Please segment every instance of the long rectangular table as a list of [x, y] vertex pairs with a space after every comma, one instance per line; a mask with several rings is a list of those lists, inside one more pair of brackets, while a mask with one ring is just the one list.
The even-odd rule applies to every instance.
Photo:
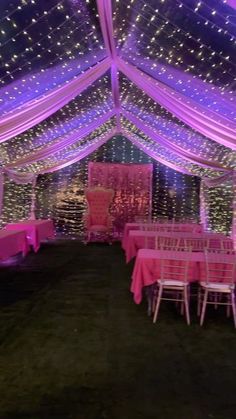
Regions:
[[47, 220], [39, 219], [37, 220], [30, 220], [20, 221], [15, 223], [11, 223], [5, 226], [6, 231], [7, 230], [25, 230], [26, 234], [29, 244], [33, 246], [34, 251], [36, 252], [39, 250], [41, 241], [45, 240], [46, 239], [54, 237], [55, 234], [54, 229], [53, 221], [51, 220]]
[[[142, 301], [142, 293], [143, 287], [149, 286], [156, 283], [157, 279], [160, 278], [161, 259], [170, 260], [174, 258], [179, 254], [181, 259], [189, 260], [188, 282], [206, 280], [206, 269], [205, 254], [202, 252], [178, 252], [147, 249], [140, 249], [138, 252], [133, 271], [132, 276], [131, 288], [130, 289], [134, 296], [135, 303], [138, 304]], [[222, 254], [214, 253], [209, 256], [211, 262], [220, 263], [226, 263], [224, 262], [234, 263], [235, 259], [235, 255], [229, 254]]]
[[21, 252], [24, 257], [29, 251], [29, 246], [25, 230], [13, 231], [1, 230], [0, 233], [0, 260], [4, 260]]
[[155, 222], [153, 223], [126, 223], [125, 225], [123, 237], [122, 242], [122, 248], [125, 249], [126, 247], [126, 242], [128, 238], [130, 230], [146, 230], [144, 229], [152, 230], [156, 230], [159, 228], [164, 229], [167, 231], [173, 231], [178, 228], [178, 232], [180, 229], [183, 233], [184, 232], [203, 233], [203, 226], [199, 224], [191, 223], [178, 223], [174, 224], [173, 222], [171, 223], [161, 223]]
[[180, 232], [173, 232], [153, 231], [131, 230], [126, 240], [124, 249], [126, 254], [126, 260], [127, 264], [133, 257], [136, 257], [138, 250], [143, 248], [154, 249], [156, 245], [158, 236], [170, 238], [189, 239], [198, 240], [200, 241], [205, 240], [209, 240], [212, 248], [220, 247], [220, 240], [228, 241], [232, 248], [233, 250], [233, 243], [231, 239], [222, 234], [218, 233], [202, 233]]

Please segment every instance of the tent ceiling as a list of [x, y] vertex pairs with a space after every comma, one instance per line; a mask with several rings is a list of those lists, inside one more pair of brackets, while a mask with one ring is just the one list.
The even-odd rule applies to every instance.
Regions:
[[[0, 145], [1, 158], [4, 165], [21, 170], [44, 172], [54, 167], [75, 162], [78, 156], [84, 156], [85, 150], [92, 150], [116, 132], [121, 132], [141, 148], [151, 153], [153, 157], [184, 171], [200, 176], [214, 176], [236, 167], [236, 109], [235, 102], [236, 80], [236, 11], [231, 0], [147, 0], [64, 0], [60, 1], [34, 0], [2, 0], [0, 6], [1, 77], [0, 102], [0, 133], [3, 141]], [[68, 90], [70, 83], [85, 80], [91, 68], [95, 74], [89, 83], [70, 96], [54, 111], [47, 113], [39, 120], [35, 119], [28, 129], [20, 128], [17, 135], [9, 134], [4, 142], [4, 133], [7, 118], [22, 110], [26, 110], [46, 97], [45, 108], [49, 109], [47, 98], [60, 88]], [[108, 62], [96, 78], [96, 64], [101, 63]], [[195, 113], [194, 120], [189, 118]], [[139, 70], [145, 74], [140, 76]]]

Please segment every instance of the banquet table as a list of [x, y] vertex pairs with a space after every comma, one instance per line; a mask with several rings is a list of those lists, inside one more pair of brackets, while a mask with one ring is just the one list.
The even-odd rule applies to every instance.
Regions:
[[154, 230], [160, 228], [168, 230], [174, 231], [174, 228], [177, 228], [183, 232], [203, 233], [203, 227], [201, 224], [189, 223], [178, 223], [174, 224], [173, 222], [171, 223], [157, 223], [153, 222], [155, 223], [126, 223], [125, 225], [123, 237], [122, 242], [122, 248], [125, 249], [126, 247], [126, 242], [128, 238], [130, 230], [141, 230], [145, 231], [145, 229], [151, 230], [153, 229]]
[[233, 244], [232, 239], [228, 238], [224, 235], [219, 233], [211, 233], [203, 232], [205, 233], [177, 232], [149, 231], [135, 230], [130, 230], [128, 236], [126, 240], [124, 249], [126, 254], [126, 260], [127, 264], [133, 257], [136, 257], [138, 250], [144, 248], [151, 249], [155, 249], [156, 242], [157, 236], [172, 238], [189, 239], [200, 240], [205, 240], [207, 239], [211, 241], [211, 247], [220, 247], [220, 240], [229, 241], [232, 245], [233, 249]]
[[[156, 283], [157, 280], [160, 276], [161, 259], [170, 260], [176, 258], [176, 255], [181, 255], [180, 258], [189, 261], [188, 278], [189, 282], [205, 280], [206, 278], [206, 269], [205, 254], [202, 252], [185, 252], [145, 249], [139, 249], [132, 275], [132, 280], [130, 289], [134, 296], [134, 303], [139, 304], [142, 300], [142, 293], [143, 287], [149, 286]], [[235, 259], [235, 255], [229, 254], [223, 254], [213, 253], [208, 256], [210, 262], [234, 263]], [[235, 273], [235, 282], [236, 280], [236, 271]]]
[[20, 229], [22, 230], [14, 231], [0, 230], [0, 260], [4, 260], [21, 252], [24, 257], [29, 251], [29, 246], [25, 230]]
[[25, 230], [27, 238], [29, 243], [33, 248], [36, 253], [39, 250], [41, 242], [46, 239], [51, 238], [55, 236], [53, 221], [49, 220], [37, 219], [39, 220], [30, 220], [20, 221], [15, 223], [11, 223], [5, 226], [5, 230]]

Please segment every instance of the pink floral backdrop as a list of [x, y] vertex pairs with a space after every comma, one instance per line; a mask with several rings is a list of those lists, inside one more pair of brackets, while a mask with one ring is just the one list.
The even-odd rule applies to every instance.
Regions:
[[143, 217], [151, 215], [152, 189], [152, 178], [153, 164], [127, 164], [90, 162], [88, 169], [88, 183], [89, 187], [100, 186], [113, 189], [115, 193], [113, 202], [110, 211], [114, 218], [114, 231], [119, 234], [123, 231], [124, 223], [134, 221], [136, 216]]

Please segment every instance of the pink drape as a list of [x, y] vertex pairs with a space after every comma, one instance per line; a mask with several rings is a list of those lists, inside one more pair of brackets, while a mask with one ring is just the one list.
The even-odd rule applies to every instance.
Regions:
[[10, 168], [17, 168], [25, 166], [25, 165], [34, 163], [40, 160], [45, 159], [58, 152], [72, 145], [78, 141], [83, 139], [85, 137], [90, 134], [100, 126], [107, 122], [111, 118], [115, 115], [115, 111], [111, 109], [111, 111], [93, 121], [93, 122], [86, 127], [86, 126], [80, 129], [73, 130], [71, 135], [63, 137], [61, 141], [46, 146], [35, 152], [31, 153], [27, 156], [18, 160], [14, 163], [9, 164], [5, 167]]
[[203, 182], [204, 180], [205, 185], [209, 187], [215, 187], [219, 186], [223, 184], [227, 181], [233, 179], [234, 170], [229, 170], [231, 171], [223, 175], [219, 176], [215, 178], [207, 178], [203, 177], [202, 180]]
[[37, 178], [37, 174], [29, 172], [19, 172], [5, 168], [4, 167], [4, 172], [7, 174], [10, 179], [11, 180], [18, 184], [23, 184], [34, 183], [36, 178]]
[[148, 147], [148, 143], [147, 145], [145, 145], [135, 138], [135, 136], [127, 131], [128, 130], [122, 130], [122, 134], [133, 144], [140, 149], [149, 156], [155, 160], [163, 164], [168, 167], [181, 173], [193, 176], [193, 173], [183, 167], [178, 166], [164, 159], [159, 156]]
[[130, 222], [134, 220], [136, 216], [148, 216], [151, 212], [152, 186], [152, 164], [128, 164], [106, 163], [97, 163], [89, 162], [89, 187], [99, 186], [113, 189], [115, 193], [111, 209], [111, 213], [114, 217], [114, 225], [116, 232], [121, 233], [126, 222]]
[[122, 115], [124, 116], [146, 135], [157, 142], [162, 146], [167, 148], [168, 150], [172, 151], [180, 157], [200, 166], [216, 170], [226, 171], [230, 171], [230, 169], [224, 168], [220, 163], [207, 160], [190, 152], [175, 144], [166, 138], [162, 137], [158, 134], [151, 128], [146, 125], [139, 119], [131, 113], [127, 111], [123, 110]]
[[110, 68], [111, 64], [110, 58], [107, 58], [102, 61], [73, 80], [43, 96], [38, 99], [30, 101], [0, 119], [0, 128], [1, 132], [0, 137], [0, 142], [3, 142], [25, 131], [48, 117], [72, 100], [106, 72]]
[[122, 58], [118, 57], [117, 56], [116, 61], [118, 69], [144, 92], [156, 102], [164, 107], [182, 121], [194, 129], [206, 136], [225, 146], [236, 150], [236, 141], [235, 137], [236, 127], [236, 123], [226, 118], [197, 104], [189, 98], [188, 99], [179, 93], [175, 92], [174, 90], [155, 80], [127, 62], [124, 62]]
[[40, 174], [51, 173], [66, 167], [75, 163], [81, 160], [86, 157], [93, 152], [98, 148], [104, 144], [111, 138], [115, 135], [117, 134], [117, 129], [115, 128], [106, 133], [106, 135], [102, 135], [102, 136], [97, 138], [93, 143], [87, 146], [81, 151], [79, 151], [77, 155], [71, 159], [65, 161], [44, 170], [42, 170], [37, 174]]
[[111, 1], [103, 0], [97, 0], [97, 5], [99, 16], [100, 23], [103, 36], [104, 43], [107, 51], [108, 56], [112, 59], [111, 70], [111, 82], [112, 94], [115, 110], [116, 108], [116, 115], [117, 129], [121, 130], [120, 115], [120, 104], [119, 81], [119, 77], [118, 70], [116, 62], [117, 51], [116, 49], [113, 31], [112, 12], [112, 8]]
[[104, 41], [105, 45], [108, 55], [109, 56], [113, 59], [117, 56], [115, 43], [113, 31], [112, 12], [112, 8], [111, 1], [109, 0], [96, 0], [99, 16], [100, 24]]
[[233, 8], [236, 9], [236, 0], [226, 0], [226, 3]]

